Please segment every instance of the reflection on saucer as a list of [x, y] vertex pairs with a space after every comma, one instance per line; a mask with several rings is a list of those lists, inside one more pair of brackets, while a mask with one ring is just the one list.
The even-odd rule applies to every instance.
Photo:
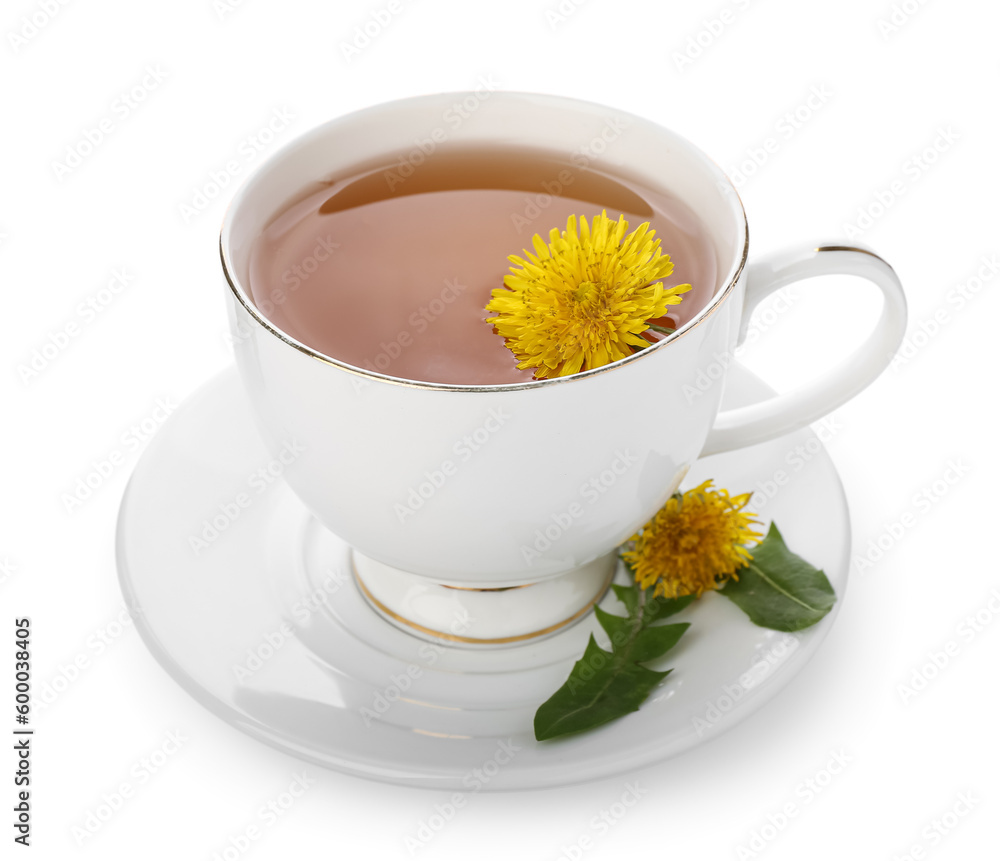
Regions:
[[[117, 538], [120, 581], [138, 629], [156, 659], [196, 699], [238, 729], [302, 759], [351, 774], [406, 785], [462, 790], [470, 772], [507, 750], [485, 789], [543, 788], [627, 772], [686, 750], [733, 726], [769, 699], [803, 668], [833, 624], [836, 610], [775, 657], [782, 635], [754, 626], [730, 601], [708, 594], [682, 615], [695, 626], [664, 662], [675, 670], [637, 713], [590, 733], [543, 743], [533, 741], [532, 720], [536, 707], [561, 685], [592, 632], [603, 637], [591, 615], [542, 641], [478, 650], [428, 642], [391, 625], [364, 600], [350, 571], [350, 547], [320, 526], [290, 491], [278, 481], [203, 548], [191, 544], [206, 519], [242, 491], [248, 475], [270, 458], [257, 436], [235, 370], [208, 383], [169, 418], [142, 456], [123, 499]], [[849, 561], [849, 527], [845, 501], [835, 469], [812, 432], [802, 431], [780, 440], [698, 461], [685, 480], [686, 488], [709, 478], [735, 492], [753, 490], [787, 467], [787, 454], [805, 443], [815, 452], [767, 502], [762, 518], [778, 520], [789, 545], [825, 571], [838, 594], [844, 594]], [[736, 365], [737, 389], [755, 396], [768, 394], [767, 386]], [[756, 673], [737, 702], [722, 697], [750, 672]], [[601, 606], [617, 610], [614, 595], [606, 595]]]

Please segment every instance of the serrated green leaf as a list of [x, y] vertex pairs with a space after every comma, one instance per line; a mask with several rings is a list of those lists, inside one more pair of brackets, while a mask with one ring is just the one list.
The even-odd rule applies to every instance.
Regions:
[[634, 583], [629, 585], [612, 584], [611, 587], [618, 599], [625, 605], [628, 616], [634, 615], [638, 600], [639, 594], [638, 586]]
[[630, 661], [625, 661], [598, 647], [592, 634], [583, 657], [576, 662], [566, 683], [536, 711], [534, 722], [536, 740], [545, 740], [600, 726], [624, 715], [638, 710], [649, 694], [670, 671], [652, 671]]
[[620, 617], [606, 612], [599, 607], [595, 607], [594, 610], [596, 618], [611, 640], [612, 650], [617, 651], [627, 642], [630, 636], [634, 636], [634, 630], [636, 623], [631, 613], [629, 618]]
[[[652, 671], [639, 664], [660, 657], [675, 645], [689, 626], [685, 623], [671, 625], [649, 626], [645, 611], [649, 595], [633, 586], [616, 588], [616, 593], [630, 611], [628, 617], [616, 616], [597, 607], [594, 615], [610, 639], [612, 651], [601, 650], [592, 634], [582, 659], [574, 664], [566, 683], [537, 710], [535, 717], [535, 732], [537, 740], [545, 740], [599, 726], [638, 709], [650, 692], [670, 671]], [[653, 605], [652, 618], [668, 610], [675, 612], [672, 605], [666, 608]]]
[[[694, 601], [696, 596], [692, 595], [671, 599], [649, 595], [644, 605], [644, 622], [648, 624], [661, 620], [681, 611]], [[626, 586], [613, 584], [612, 588], [619, 599], [626, 607], [629, 616], [634, 616], [642, 591], [636, 582]], [[626, 570], [631, 580], [638, 581], [635, 570], [628, 562], [624, 562]]]
[[739, 580], [730, 580], [719, 592], [736, 604], [759, 626], [787, 632], [797, 631], [814, 625], [827, 615], [836, 602], [836, 595], [825, 574], [789, 550], [776, 526], [772, 523], [765, 539], [753, 549], [753, 561], [738, 572]]
[[682, 635], [690, 627], [689, 623], [680, 623], [676, 624], [648, 627], [642, 628], [636, 636], [629, 653], [629, 660], [636, 662], [643, 662], [652, 660], [660, 657], [676, 645]]
[[632, 662], [644, 662], [660, 657], [676, 644], [680, 637], [689, 626], [689, 623], [651, 627], [638, 626], [634, 617], [628, 618], [619, 617], [605, 612], [599, 607], [595, 607], [596, 618], [610, 638], [613, 652]]
[[679, 598], [669, 599], [660, 597], [654, 598], [647, 602], [644, 608], [644, 619], [647, 624], [667, 618], [683, 610], [693, 602], [696, 596], [688, 595]]

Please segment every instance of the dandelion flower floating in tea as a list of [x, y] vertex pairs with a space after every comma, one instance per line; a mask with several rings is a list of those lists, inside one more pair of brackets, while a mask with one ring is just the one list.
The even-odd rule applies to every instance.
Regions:
[[649, 522], [630, 541], [630, 547], [621, 556], [632, 570], [641, 588], [655, 587], [654, 594], [668, 599], [718, 589], [753, 559], [745, 544], [760, 539], [761, 535], [752, 528], [754, 513], [743, 511], [752, 494], [730, 497], [726, 490], [712, 488], [712, 481], [707, 481], [683, 494], [674, 494]]
[[660, 282], [674, 271], [670, 256], [661, 252], [659, 240], [647, 221], [626, 236], [629, 225], [622, 215], [615, 223], [603, 212], [589, 224], [586, 217], [569, 216], [565, 230], [551, 229], [548, 244], [537, 234], [532, 239], [534, 253], [524, 250], [527, 259], [511, 254], [512, 266], [502, 288], [494, 289], [486, 309], [495, 315], [488, 318], [516, 357], [521, 369], [536, 368], [536, 378], [563, 376], [599, 367], [630, 355], [651, 343], [641, 335], [650, 327], [649, 321], [662, 317], [670, 305], [679, 304], [690, 283], [667, 288]]

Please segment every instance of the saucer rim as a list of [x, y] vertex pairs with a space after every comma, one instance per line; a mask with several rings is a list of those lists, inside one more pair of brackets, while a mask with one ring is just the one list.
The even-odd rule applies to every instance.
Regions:
[[[840, 519], [843, 563], [839, 572], [830, 572], [837, 585], [837, 600], [831, 612], [818, 625], [801, 633], [807, 636], [797, 649], [796, 666], [775, 674], [763, 690], [729, 712], [703, 735], [688, 734], [681, 738], [664, 737], [659, 747], [637, 746], [626, 750], [612, 748], [583, 752], [583, 756], [538, 763], [519, 772], [518, 778], [483, 787], [483, 791], [498, 792], [546, 789], [603, 779], [659, 763], [692, 749], [738, 725], [778, 695], [812, 659], [838, 617], [848, 584], [851, 535], [849, 510], [842, 479], [824, 445], [810, 427], [793, 433], [815, 438], [820, 446], [819, 453], [833, 482], [829, 488]], [[447, 766], [435, 769], [431, 764], [418, 776], [404, 766], [393, 766], [389, 756], [382, 762], [322, 754], [279, 734], [273, 727], [246, 714], [201, 683], [174, 657], [145, 619], [141, 603], [130, 579], [123, 537], [130, 528], [128, 513], [130, 499], [135, 495], [141, 467], [150, 453], [145, 451], [125, 487], [116, 523], [116, 562], [118, 578], [128, 609], [143, 642], [157, 662], [194, 700], [228, 724], [274, 749], [319, 766], [366, 779], [410, 787], [437, 790], [462, 790], [462, 773], [453, 773]], [[204, 382], [180, 406], [168, 421], [182, 421], [186, 413], [195, 411], [214, 388], [240, 384], [234, 366]], [[538, 745], [567, 748], [594, 737], [595, 733], [584, 733]], [[594, 732], [624, 732], [626, 728], [610, 724]], [[741, 370], [763, 387], [764, 382], [741, 365]]]

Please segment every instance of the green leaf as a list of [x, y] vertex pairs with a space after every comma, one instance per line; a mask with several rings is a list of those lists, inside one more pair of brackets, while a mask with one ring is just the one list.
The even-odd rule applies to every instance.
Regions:
[[651, 599], [644, 608], [644, 618], [647, 624], [664, 619], [683, 610], [693, 602], [696, 596], [688, 595], [679, 598], [669, 599], [660, 597]]
[[626, 655], [629, 661], [640, 662], [649, 661], [661, 656], [674, 646], [690, 624], [686, 623], [653, 627], [640, 627], [636, 632], [634, 617], [626, 618], [615, 616], [604, 611], [599, 607], [595, 607], [595, 615], [611, 640], [613, 651]]
[[613, 650], [618, 649], [627, 642], [629, 638], [633, 636], [634, 618], [632, 610], [628, 619], [607, 613], [599, 607], [594, 607], [594, 613], [599, 623], [610, 638]]
[[[671, 599], [649, 595], [644, 606], [644, 623], [647, 624], [664, 619], [681, 611], [693, 602], [696, 596], [692, 595]], [[615, 584], [611, 587], [619, 599], [623, 602], [630, 617], [635, 615], [640, 596], [642, 592], [638, 585], [638, 580], [634, 568], [627, 562], [623, 562], [630, 578], [636, 582], [624, 586]]]
[[632, 661], [641, 662], [652, 660], [661, 656], [674, 647], [686, 630], [690, 627], [689, 623], [674, 624], [642, 628], [636, 637], [629, 656]]
[[629, 585], [624, 585], [612, 584], [611, 588], [620, 601], [625, 605], [628, 616], [634, 615], [639, 597], [639, 590], [637, 584], [633, 583]]
[[719, 591], [742, 609], [756, 625], [781, 631], [792, 632], [812, 626], [826, 616], [836, 601], [836, 595], [825, 574], [789, 550], [776, 526], [772, 523], [766, 538], [752, 550], [754, 560], [738, 572], [739, 580], [731, 580]]
[[[611, 652], [600, 648], [592, 634], [583, 657], [575, 663], [566, 683], [536, 711], [534, 724], [536, 739], [544, 740], [596, 727], [637, 710], [649, 694], [670, 671], [653, 671], [639, 664], [660, 657], [674, 646], [690, 625], [686, 623], [650, 626], [648, 620], [666, 609], [647, 603], [650, 594], [633, 586], [615, 588], [616, 594], [629, 610], [628, 617], [617, 616], [595, 607], [596, 618], [611, 640]], [[653, 605], [652, 615], [644, 612]]]
[[623, 662], [614, 655], [599, 648], [592, 634], [583, 657], [576, 662], [568, 679], [558, 691], [537, 710], [534, 720], [535, 737], [541, 741], [600, 726], [624, 715], [638, 710], [649, 694], [670, 671], [656, 672], [627, 661]]

